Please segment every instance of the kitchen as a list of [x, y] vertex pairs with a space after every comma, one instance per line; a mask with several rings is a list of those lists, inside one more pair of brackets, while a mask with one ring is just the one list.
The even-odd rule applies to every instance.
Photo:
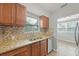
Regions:
[[[0, 56], [69, 56], [76, 55], [76, 48], [78, 48], [78, 41], [76, 37], [78, 35], [73, 35], [79, 33], [77, 32], [75, 30], [76, 24], [78, 22], [79, 14], [78, 16], [79, 10], [79, 4], [77, 3], [78, 4], [72, 3], [0, 3]], [[75, 21], [76, 19], [76, 22]], [[71, 22], [72, 21], [74, 22]], [[75, 34], [74, 32], [75, 31]], [[78, 51], [77, 52], [78, 54]]]
[[[49, 17], [45, 15], [43, 15], [43, 14], [39, 16], [34, 14], [31, 12], [29, 11], [28, 13], [28, 9], [27, 5], [29, 4], [10, 3], [0, 3], [0, 35], [1, 33], [0, 38], [0, 55], [3, 56], [44, 56], [48, 55], [48, 52], [51, 52], [53, 50], [52, 45], [52, 39], [48, 39], [50, 38], [53, 38], [53, 34], [52, 31], [49, 30]], [[51, 43], [48, 42], [50, 41]]]

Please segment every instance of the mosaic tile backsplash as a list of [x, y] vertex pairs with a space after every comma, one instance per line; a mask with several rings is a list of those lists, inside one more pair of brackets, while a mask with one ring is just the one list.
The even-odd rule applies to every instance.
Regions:
[[20, 39], [18, 37], [18, 33], [20, 36], [23, 32], [22, 33], [21, 28], [13, 27], [1, 27], [0, 30], [0, 41], [3, 40], [8, 40], [12, 39], [13, 40], [17, 38]]
[[19, 40], [26, 39], [30, 39], [34, 36], [37, 36], [48, 35], [52, 33], [47, 34], [42, 32], [29, 32], [25, 33], [22, 29], [24, 28], [12, 27], [8, 27], [10, 26], [6, 27], [0, 27], [0, 41], [7, 40]]
[[13, 27], [0, 27], [0, 41], [5, 40], [17, 40], [29, 38], [33, 36], [34, 34], [37, 35], [37, 33], [29, 32], [31, 33], [26, 33], [21, 29], [23, 28]]

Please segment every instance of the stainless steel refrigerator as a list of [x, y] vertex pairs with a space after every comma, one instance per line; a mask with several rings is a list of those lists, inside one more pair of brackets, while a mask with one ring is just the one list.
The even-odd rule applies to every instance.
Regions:
[[76, 23], [75, 32], [75, 36], [74, 34], [75, 38], [76, 48], [75, 52], [76, 50], [75, 54], [76, 52], [76, 56], [79, 56], [79, 21], [77, 21]]

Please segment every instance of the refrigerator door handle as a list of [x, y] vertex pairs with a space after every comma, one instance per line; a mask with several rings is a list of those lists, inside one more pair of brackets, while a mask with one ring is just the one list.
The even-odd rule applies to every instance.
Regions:
[[76, 36], [79, 34], [76, 34], [76, 33], [78, 26], [78, 22], [77, 22], [75, 30], [75, 41], [77, 46], [78, 46], [78, 42]]
[[79, 46], [79, 23], [78, 25], [78, 48]]

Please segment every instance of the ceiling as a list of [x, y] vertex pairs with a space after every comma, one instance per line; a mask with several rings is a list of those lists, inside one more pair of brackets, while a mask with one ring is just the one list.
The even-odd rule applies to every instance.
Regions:
[[52, 13], [60, 8], [61, 6], [65, 4], [66, 3], [25, 3], [27, 4], [23, 4], [30, 7], [39, 7], [44, 10], [48, 12]]
[[64, 3], [40, 3], [40, 5], [39, 3], [40, 7], [49, 12], [52, 13], [59, 9], [63, 4], [64, 6]]
[[[50, 13], [48, 14], [52, 13], [50, 14], [57, 13], [58, 17], [61, 16], [65, 16], [73, 14], [78, 13], [77, 11], [79, 11], [79, 3], [23, 3], [25, 4], [22, 4], [26, 6], [28, 11], [33, 11], [31, 12], [37, 14], [35, 15], [40, 15], [38, 14], [42, 15], [46, 15], [46, 13]], [[63, 7], [62, 8], [62, 6], [63, 6]], [[42, 12], [42, 10], [43, 10], [43, 11]]]

